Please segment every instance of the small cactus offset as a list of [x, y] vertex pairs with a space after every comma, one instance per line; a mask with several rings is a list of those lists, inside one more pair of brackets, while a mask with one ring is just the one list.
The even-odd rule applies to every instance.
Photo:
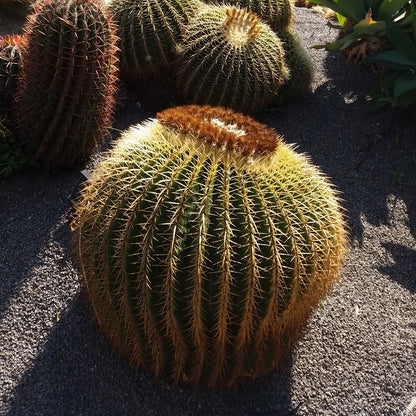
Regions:
[[276, 102], [280, 103], [284, 101], [292, 101], [303, 97], [311, 91], [311, 86], [313, 78], [313, 63], [308, 53], [294, 32], [290, 31], [283, 31], [279, 34], [279, 38], [282, 40], [285, 53], [286, 61], [290, 75], [280, 89], [276, 98]]
[[198, 104], [206, 104], [222, 106], [246, 113], [259, 111], [272, 100], [277, 91], [288, 75], [282, 43], [277, 36], [255, 13], [228, 6], [206, 6], [201, 11], [189, 24], [185, 33], [181, 52], [177, 62], [176, 79], [178, 90], [186, 99]]
[[213, 4], [223, 3], [234, 6], [254, 12], [276, 32], [278, 33], [289, 28], [293, 22], [293, 7], [292, 0], [229, 0], [225, 1], [215, 0], [205, 0], [206, 3]]
[[24, 37], [21, 35], [8, 35], [0, 38], [0, 110], [4, 107], [7, 111], [16, 90], [17, 81], [17, 77], [19, 70], [21, 58], [21, 50], [24, 43]]
[[18, 138], [26, 154], [32, 161], [46, 168], [67, 167], [83, 162], [103, 140], [108, 133], [113, 109], [116, 78], [116, 39], [114, 26], [103, 3], [99, 0], [41, 0], [34, 4], [34, 10], [24, 28], [28, 46], [23, 49], [17, 96]]
[[109, 156], [99, 166], [83, 191], [72, 226], [82, 272], [96, 319], [115, 347], [137, 365], [150, 369], [158, 376], [208, 386], [231, 386], [249, 377], [256, 377], [272, 371], [295, 343], [309, 315], [339, 273], [345, 249], [344, 224], [336, 192], [325, 177], [302, 155], [298, 154], [271, 129], [247, 117], [224, 108], [191, 105], [164, 110], [154, 119], [133, 127], [124, 133]]
[[111, 0], [109, 6], [118, 28], [118, 35], [120, 39], [120, 67], [123, 78], [133, 83], [139, 83], [146, 79], [164, 74], [171, 66], [177, 54], [178, 45], [182, 40], [182, 33], [185, 26], [200, 4], [199, 0]]

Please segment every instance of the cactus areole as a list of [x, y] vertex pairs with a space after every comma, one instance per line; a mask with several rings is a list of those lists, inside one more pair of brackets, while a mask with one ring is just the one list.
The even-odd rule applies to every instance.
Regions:
[[322, 174], [302, 155], [297, 154], [273, 130], [249, 118], [223, 108], [191, 105], [162, 111], [157, 118], [131, 128], [125, 132], [109, 155], [96, 170], [84, 190], [72, 225], [82, 272], [96, 319], [115, 347], [135, 365], [150, 369], [158, 376], [208, 386], [230, 386], [249, 377], [257, 377], [275, 369], [296, 341], [310, 313], [338, 275], [345, 248], [344, 225], [336, 193]]

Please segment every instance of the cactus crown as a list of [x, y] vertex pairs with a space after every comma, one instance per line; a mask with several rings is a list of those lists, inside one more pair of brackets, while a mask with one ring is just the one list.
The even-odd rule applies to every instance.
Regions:
[[256, 37], [260, 29], [259, 25], [260, 19], [255, 13], [243, 9], [233, 8], [235, 7], [226, 10], [226, 18], [224, 24], [224, 33], [227, 40], [232, 44], [236, 46], [241, 46], [250, 42]]
[[275, 151], [280, 138], [275, 131], [249, 117], [237, 114], [228, 109], [220, 107], [190, 105], [165, 110], [157, 114], [157, 119], [165, 126], [200, 139], [216, 146], [240, 152], [245, 155], [249, 155]]

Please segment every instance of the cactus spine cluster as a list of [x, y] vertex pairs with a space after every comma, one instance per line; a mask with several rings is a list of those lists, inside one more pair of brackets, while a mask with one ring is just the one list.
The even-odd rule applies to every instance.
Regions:
[[197, 0], [111, 0], [109, 7], [112, 12], [118, 28], [118, 35], [120, 39], [120, 65], [123, 78], [132, 82], [141, 82], [148, 78], [161, 75], [165, 71], [170, 68], [177, 54], [178, 46], [182, 39], [182, 32], [190, 17], [194, 14], [199, 3]]
[[208, 386], [231, 385], [246, 378], [262, 375], [274, 369], [296, 340], [311, 311], [336, 277], [344, 254], [344, 225], [336, 193], [322, 174], [302, 155], [297, 154], [271, 129], [249, 118], [226, 109], [192, 105], [165, 110], [154, 119], [133, 127], [124, 133], [111, 153], [96, 170], [83, 192], [72, 226], [79, 254], [82, 272], [97, 320], [114, 345], [136, 365], [151, 369], [156, 375]]
[[181, 52], [177, 62], [176, 81], [179, 91], [188, 99], [194, 103], [215, 105], [228, 107], [241, 112], [250, 112], [259, 110], [272, 100], [278, 89], [288, 75], [282, 43], [277, 36], [255, 13], [228, 6], [206, 6], [191, 20], [186, 29]]
[[0, 106], [9, 107], [9, 105], [15, 92], [17, 83], [17, 77], [19, 69], [21, 57], [21, 49], [24, 43], [24, 37], [20, 35], [8, 35], [0, 38]]
[[18, 138], [26, 154], [34, 162], [47, 168], [66, 167], [79, 163], [86, 159], [107, 134], [113, 108], [116, 76], [116, 39], [114, 26], [101, 0], [67, 0], [63, 1], [41, 0], [34, 5], [34, 10], [24, 28], [27, 42], [22, 54], [22, 59], [17, 96]]
[[[293, 7], [292, 0], [229, 0], [222, 2], [224, 3], [254, 12], [278, 34], [282, 31], [287, 29], [291, 26], [293, 18]], [[219, 0], [205, 0], [206, 3], [210, 3], [217, 4]]]

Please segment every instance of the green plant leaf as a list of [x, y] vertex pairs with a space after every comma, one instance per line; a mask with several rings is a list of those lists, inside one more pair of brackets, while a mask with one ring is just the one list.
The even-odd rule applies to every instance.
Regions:
[[386, 22], [382, 21], [373, 22], [369, 22], [363, 19], [358, 23], [354, 26], [354, 33], [358, 36], [366, 35], [367, 36], [374, 36], [386, 30]]
[[311, 2], [319, 5], [325, 7], [327, 7], [355, 22], [358, 22], [365, 17], [367, 10], [362, 0], [354, 0], [356, 1], [348, 0], [311, 0]]
[[343, 26], [344, 26], [346, 21], [346, 17], [342, 15], [339, 13], [337, 13], [337, 19], [340, 25]]
[[398, 78], [396, 80], [394, 87], [393, 94], [394, 98], [398, 98], [403, 95], [413, 90], [416, 92], [416, 77], [414, 73], [409, 72], [402, 75]]
[[399, 51], [416, 59], [416, 46], [414, 42], [410, 36], [408, 36], [406, 32], [400, 27], [396, 24], [390, 21], [386, 21], [386, 31], [387, 37], [391, 44]]
[[397, 69], [404, 69], [406, 70], [412, 68], [416, 68], [416, 60], [410, 56], [403, 53], [397, 50], [389, 50], [370, 56], [364, 61], [370, 63], [376, 63], [384, 65], [390, 68]]
[[384, 0], [381, 4], [378, 11], [377, 16], [376, 14], [377, 19], [384, 20], [391, 20], [400, 13], [406, 4], [409, 3], [409, 0]]

